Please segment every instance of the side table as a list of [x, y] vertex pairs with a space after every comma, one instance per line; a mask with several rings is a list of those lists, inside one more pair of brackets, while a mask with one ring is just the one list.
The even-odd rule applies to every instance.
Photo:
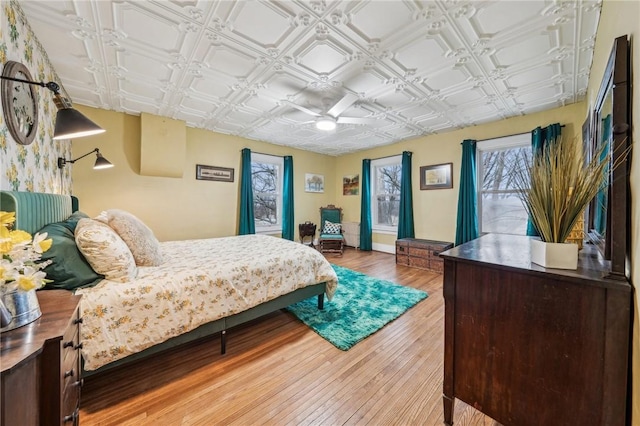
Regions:
[[[313, 248], [315, 248], [314, 241], [315, 236], [316, 232], [316, 225], [308, 221], [299, 225], [299, 237], [302, 244], [308, 245]], [[305, 238], [310, 238], [310, 241], [305, 241]]]

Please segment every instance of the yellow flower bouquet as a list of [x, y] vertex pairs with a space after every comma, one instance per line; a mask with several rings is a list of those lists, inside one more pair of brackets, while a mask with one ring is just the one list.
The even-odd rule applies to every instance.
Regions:
[[[15, 213], [0, 211], [0, 327], [5, 327], [20, 313], [11, 311], [4, 303], [15, 298], [16, 293], [31, 293], [29, 299], [37, 306], [37, 300], [34, 291], [44, 286], [49, 280], [45, 279], [46, 273], [42, 271], [50, 262], [38, 262], [41, 258], [43, 252], [47, 251], [52, 245], [52, 240], [47, 238], [47, 233], [36, 233], [33, 237], [27, 232], [20, 230], [10, 230], [15, 220]], [[27, 321], [32, 318], [28, 316], [20, 319], [14, 326], [22, 323], [23, 319]], [[36, 315], [39, 316], [39, 308]]]
[[40, 234], [36, 233], [33, 237], [27, 232], [20, 230], [10, 230], [10, 226], [15, 222], [15, 213], [0, 211], [0, 284], [3, 293], [15, 289], [26, 291], [41, 288], [48, 282], [45, 278], [46, 274], [40, 270], [47, 266], [48, 262], [37, 263], [43, 252], [47, 251], [52, 245], [52, 240], [47, 238], [47, 233]]

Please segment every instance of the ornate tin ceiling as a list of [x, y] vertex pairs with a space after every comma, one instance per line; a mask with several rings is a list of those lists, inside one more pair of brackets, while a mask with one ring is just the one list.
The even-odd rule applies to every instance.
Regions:
[[[331, 155], [339, 155], [409, 139], [562, 106], [582, 100], [586, 92], [601, 1], [455, 1], [194, 1], [30, 1], [20, 1], [28, 20], [50, 58], [68, 94], [76, 103], [133, 114], [144, 112], [184, 120], [190, 126]], [[342, 118], [332, 132], [317, 130], [314, 119], [329, 112]], [[362, 121], [367, 124], [339, 123], [342, 121]], [[366, 120], [347, 120], [343, 117], [370, 118]]]

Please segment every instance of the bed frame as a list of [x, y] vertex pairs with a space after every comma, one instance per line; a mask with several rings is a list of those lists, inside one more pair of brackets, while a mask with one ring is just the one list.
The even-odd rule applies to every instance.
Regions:
[[[204, 324], [194, 330], [172, 338], [138, 353], [130, 355], [125, 358], [113, 362], [91, 371], [83, 370], [83, 377], [103, 372], [135, 361], [180, 345], [221, 332], [221, 354], [226, 353], [226, 344], [227, 330], [239, 325], [284, 308], [290, 305], [314, 296], [318, 297], [318, 309], [324, 309], [325, 282], [301, 288], [272, 300], [268, 301], [242, 312]], [[47, 224], [65, 220], [74, 212], [78, 210], [79, 204], [77, 197], [55, 194], [15, 191], [0, 191], [0, 211], [14, 211], [16, 215], [16, 221], [14, 227], [33, 234]]]

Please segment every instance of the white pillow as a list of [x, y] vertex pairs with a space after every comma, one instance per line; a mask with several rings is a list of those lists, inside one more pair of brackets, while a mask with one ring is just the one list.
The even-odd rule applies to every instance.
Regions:
[[78, 248], [94, 270], [98, 273], [104, 275], [106, 279], [119, 282], [127, 282], [135, 278], [137, 274], [137, 268], [132, 253], [124, 242], [115, 231], [105, 224], [95, 220], [87, 218], [79, 219], [75, 232], [75, 240]]
[[138, 218], [132, 214], [123, 210], [115, 209], [110, 209], [100, 213], [95, 219], [108, 225], [119, 235], [129, 248], [135, 260], [136, 265], [141, 266], [159, 266], [163, 261], [160, 245], [152, 230]]
[[337, 223], [333, 223], [325, 220], [324, 231], [324, 233], [331, 234], [340, 234], [341, 232], [341, 224]]

